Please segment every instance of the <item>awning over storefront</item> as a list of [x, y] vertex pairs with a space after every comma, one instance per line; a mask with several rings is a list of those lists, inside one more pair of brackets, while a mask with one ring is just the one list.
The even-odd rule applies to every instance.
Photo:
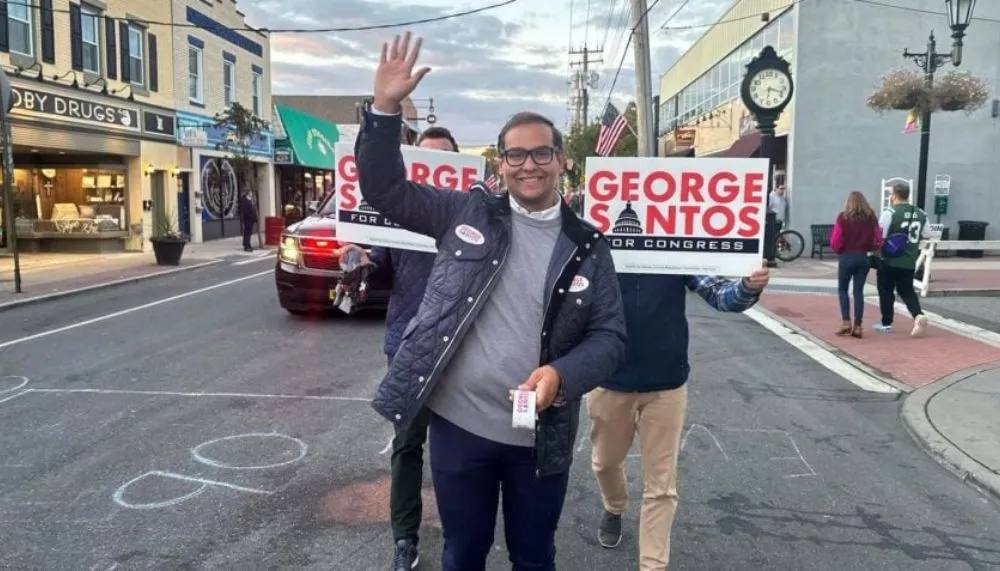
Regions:
[[694, 147], [680, 147], [674, 149], [666, 154], [666, 157], [695, 157], [695, 151]]
[[756, 131], [743, 136], [733, 143], [729, 149], [716, 153], [714, 153], [710, 156], [737, 158], [751, 158], [757, 156], [760, 148], [761, 141], [761, 137], [760, 133]]
[[328, 170], [335, 170], [334, 144], [339, 141], [339, 132], [336, 125], [288, 106], [279, 104], [275, 106], [277, 110], [282, 125], [287, 136], [286, 140], [277, 142], [276, 146], [278, 150], [290, 148], [293, 152], [293, 163], [302, 166]]

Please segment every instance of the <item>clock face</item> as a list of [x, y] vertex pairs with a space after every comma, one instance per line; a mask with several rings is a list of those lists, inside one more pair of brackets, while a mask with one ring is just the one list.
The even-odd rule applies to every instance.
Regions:
[[756, 73], [751, 80], [749, 88], [749, 95], [754, 104], [763, 109], [775, 109], [781, 106], [790, 97], [791, 87], [790, 77], [777, 69], [765, 69]]

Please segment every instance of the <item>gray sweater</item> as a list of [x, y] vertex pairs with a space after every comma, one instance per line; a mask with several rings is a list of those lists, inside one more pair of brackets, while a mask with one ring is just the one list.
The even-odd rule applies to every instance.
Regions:
[[514, 210], [512, 214], [512, 232], [510, 252], [496, 288], [487, 301], [428, 400], [427, 406], [435, 413], [463, 429], [485, 439], [511, 445], [530, 447], [534, 445], [534, 431], [512, 428], [512, 404], [508, 397], [510, 390], [517, 388], [539, 364], [541, 346], [540, 335], [543, 324], [546, 274], [556, 242], [561, 230], [561, 221], [558, 217], [548, 220], [531, 218]]

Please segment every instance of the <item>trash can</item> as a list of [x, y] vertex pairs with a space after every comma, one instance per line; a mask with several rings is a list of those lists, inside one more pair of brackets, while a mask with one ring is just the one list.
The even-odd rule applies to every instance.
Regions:
[[265, 217], [265, 245], [278, 245], [280, 241], [282, 232], [285, 228], [285, 219], [282, 217], [269, 217]]
[[[985, 232], [989, 222], [981, 221], [960, 220], [958, 223], [959, 227], [958, 240], [963, 241], [985, 240]], [[959, 250], [956, 255], [959, 257], [970, 258], [982, 258], [984, 255], [984, 251], [980, 249], [978, 250]]]

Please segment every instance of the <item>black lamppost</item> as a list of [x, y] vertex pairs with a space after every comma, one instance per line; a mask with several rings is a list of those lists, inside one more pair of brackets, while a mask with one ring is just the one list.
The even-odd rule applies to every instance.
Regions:
[[[951, 52], [942, 54], [936, 52], [936, 41], [932, 30], [927, 46], [927, 51], [923, 53], [914, 53], [905, 48], [902, 56], [913, 60], [925, 73], [926, 86], [929, 91], [933, 85], [935, 72], [946, 62], [950, 61], [956, 67], [961, 64], [963, 41], [966, 29], [971, 21], [974, 8], [977, 0], [945, 0], [953, 41]], [[931, 121], [931, 110], [924, 110], [921, 119], [921, 129], [916, 204], [918, 208], [924, 209], [925, 201]]]

